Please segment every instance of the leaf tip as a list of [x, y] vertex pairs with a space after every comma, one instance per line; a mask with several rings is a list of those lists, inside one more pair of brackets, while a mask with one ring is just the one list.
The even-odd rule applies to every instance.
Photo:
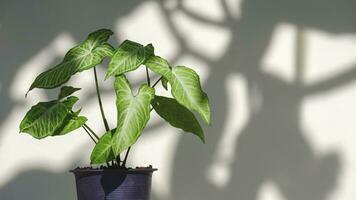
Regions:
[[25, 97], [26, 99], [30, 91], [30, 89], [26, 92]]
[[105, 75], [104, 81], [105, 81], [109, 78], [110, 78], [111, 75], [108, 73]]
[[[203, 120], [204, 120], [205, 123], [209, 126], [211, 126], [211, 110], [208, 102], [207, 107], [207, 111], [203, 114], [201, 115]], [[206, 94], [205, 95], [206, 97]]]
[[203, 144], [206, 144], [205, 137], [203, 136], [199, 136], [199, 137]]

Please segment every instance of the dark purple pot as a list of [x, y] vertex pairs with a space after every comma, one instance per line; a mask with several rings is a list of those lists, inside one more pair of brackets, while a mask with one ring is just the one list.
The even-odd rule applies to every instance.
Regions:
[[151, 185], [152, 173], [158, 169], [146, 168], [138, 169], [75, 169], [70, 171], [74, 173], [76, 181], [77, 193], [78, 200], [149, 200], [150, 198]]

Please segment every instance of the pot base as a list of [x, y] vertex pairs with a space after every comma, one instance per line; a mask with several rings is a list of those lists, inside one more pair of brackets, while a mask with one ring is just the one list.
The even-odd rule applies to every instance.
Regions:
[[70, 171], [75, 174], [77, 193], [78, 200], [149, 200], [150, 198], [151, 185], [152, 173], [158, 169], [148, 168], [126, 169], [105, 169], [79, 168]]

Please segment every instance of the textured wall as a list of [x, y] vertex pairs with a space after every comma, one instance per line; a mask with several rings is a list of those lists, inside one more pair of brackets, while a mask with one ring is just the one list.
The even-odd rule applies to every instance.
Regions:
[[[157, 54], [176, 64], [190, 66], [201, 74], [204, 87], [210, 97], [213, 113], [213, 126], [205, 128], [208, 143], [204, 145], [195, 137], [165, 125], [154, 113], [142, 137], [134, 147], [129, 161], [131, 166], [152, 164], [160, 170], [154, 176], [153, 200], [210, 200], [223, 199], [254, 200], [353, 200], [356, 195], [356, 125], [354, 121], [356, 110], [356, 54], [355, 1], [337, 0], [324, 1], [292, 0], [165, 0], [140, 1], [136, 0], [86, 1], [26, 1], [0, 1], [0, 199], [6, 200], [27, 199], [75, 200], [74, 180], [68, 170], [78, 166], [87, 166], [93, 145], [88, 137], [80, 130], [65, 136], [38, 141], [25, 134], [18, 134], [18, 125], [27, 110], [36, 102], [53, 98], [56, 93], [43, 90], [35, 90], [25, 99], [24, 94], [38, 73], [58, 63], [68, 49], [85, 38], [88, 33], [99, 28], [111, 28], [116, 34], [111, 40], [115, 45], [127, 38], [143, 43], [154, 43]], [[89, 119], [89, 123], [98, 133], [103, 131], [95, 94], [92, 70], [73, 76], [69, 84], [85, 88], [78, 93], [84, 113]], [[101, 78], [106, 113], [113, 128], [116, 120], [115, 99], [111, 80], [105, 81]], [[137, 84], [144, 80], [143, 70], [128, 76]], [[105, 70], [104, 66], [98, 70], [102, 78]]]

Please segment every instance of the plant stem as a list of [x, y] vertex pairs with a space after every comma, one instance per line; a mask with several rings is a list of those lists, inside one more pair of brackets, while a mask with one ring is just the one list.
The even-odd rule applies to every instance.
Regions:
[[162, 75], [152, 86], [154, 88], [163, 77]]
[[130, 146], [127, 151], [125, 155], [125, 157], [123, 161], [122, 166], [125, 167], [126, 166], [126, 162], [131, 148], [131, 146]]
[[[82, 127], [89, 136], [94, 142], [95, 143], [97, 143], [91, 134], [93, 134], [98, 141], [99, 139], [99, 138], [91, 128], [90, 130], [90, 127], [84, 123], [82, 126]], [[69, 112], [74, 113], [72, 110]], [[88, 131], [89, 130], [91, 131]]]
[[[109, 126], [106, 118], [105, 115], [102, 103], [100, 92], [98, 81], [96, 69], [94, 66], [93, 70], [94, 68], [94, 73], [95, 81], [97, 96], [98, 100], [101, 113], [101, 114], [105, 128], [106, 132], [110, 131], [110, 127]], [[121, 160], [120, 155], [118, 155], [116, 159], [120, 165]]]
[[147, 82], [148, 86], [150, 86], [150, 78], [147, 66], [146, 68], [146, 72]]
[[105, 128], [107, 132], [111, 130], [110, 129], [106, 119], [103, 107], [101, 98], [100, 91], [98, 83], [97, 73], [96, 71], [96, 67], [92, 68], [94, 69], [95, 82], [97, 95], [98, 100], [101, 113], [101, 114]]
[[93, 136], [94, 134], [94, 137], [98, 140], [101, 138], [86, 124], [84, 124], [83, 127], [85, 127], [88, 131], [89, 129], [89, 131]]
[[85, 127], [86, 126], [82, 126], [82, 127], [89, 136], [93, 141], [96, 145], [97, 143], [93, 137]]
[[[93, 137], [84, 125], [82, 127], [89, 136], [93, 141], [96, 145], [97, 143]], [[110, 163], [108, 162], [107, 161], [107, 166], [110, 167]], [[96, 135], [95, 132], [94, 135]]]
[[[127, 151], [124, 158], [122, 165], [124, 168], [126, 165], [127, 160], [130, 150], [131, 150], [131, 146], [130, 146]], [[153, 109], [153, 106], [150, 110], [150, 113]]]
[[[131, 150], [131, 146], [130, 146], [127, 151], [124, 158], [122, 165], [124, 168], [126, 165], [127, 160], [130, 150]], [[150, 110], [150, 113], [153, 109], [152, 107]]]

